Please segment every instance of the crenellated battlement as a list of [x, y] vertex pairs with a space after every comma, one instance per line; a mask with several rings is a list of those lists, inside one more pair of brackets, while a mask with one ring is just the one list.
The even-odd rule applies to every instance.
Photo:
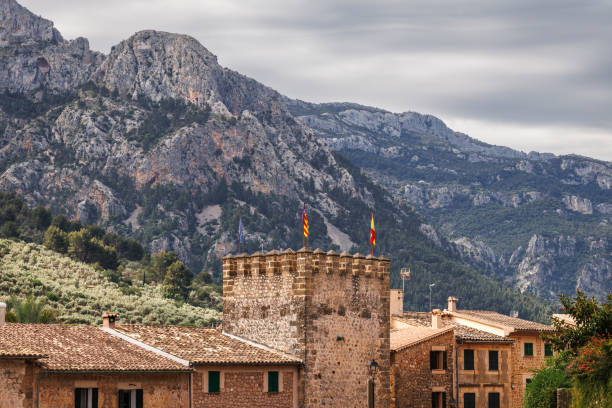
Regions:
[[339, 254], [334, 251], [325, 252], [320, 249], [311, 250], [303, 248], [296, 252], [290, 249], [279, 252], [274, 250], [266, 253], [258, 252], [251, 254], [228, 255], [223, 258], [223, 279], [234, 279], [239, 276], [274, 275], [291, 274], [295, 275], [304, 274], [315, 274], [319, 273], [344, 275], [349, 276], [363, 276], [367, 278], [376, 278], [381, 279], [388, 278], [390, 261], [384, 257], [365, 256], [358, 253], [352, 255], [346, 252]]

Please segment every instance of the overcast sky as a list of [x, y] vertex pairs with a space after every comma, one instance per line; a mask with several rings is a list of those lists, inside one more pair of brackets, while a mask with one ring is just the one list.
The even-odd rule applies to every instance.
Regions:
[[52, 20], [65, 38], [87, 37], [93, 49], [108, 53], [111, 46], [143, 28], [190, 34], [217, 56], [221, 64], [254, 78], [288, 96], [313, 102], [350, 101], [400, 112], [409, 110], [436, 115], [452, 128], [492, 144], [504, 145], [528, 152], [532, 150], [560, 154], [575, 153], [612, 161], [612, 1], [566, 0], [386, 0], [382, 1], [288, 0], [17, 0], [33, 12]]

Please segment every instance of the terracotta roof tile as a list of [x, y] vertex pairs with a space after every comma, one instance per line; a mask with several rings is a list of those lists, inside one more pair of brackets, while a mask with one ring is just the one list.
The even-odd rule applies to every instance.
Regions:
[[194, 364], [248, 364], [252, 365], [271, 364], [285, 364], [296, 365], [302, 363], [299, 359], [287, 354], [226, 334], [214, 329], [197, 327], [157, 326], [131, 325], [117, 325], [115, 330], [134, 339]]
[[495, 324], [498, 324], [512, 328], [516, 331], [529, 331], [546, 332], [555, 330], [552, 326], [539, 323], [505, 315], [493, 311], [475, 310], [457, 310], [456, 314], [475, 318]]
[[419, 344], [423, 342], [437, 337], [453, 330], [452, 326], [436, 329], [430, 327], [414, 326], [415, 327], [391, 330], [390, 335], [390, 347], [391, 351], [398, 351]]
[[83, 326], [73, 326], [34, 324], [16, 324], [8, 323], [0, 327], [0, 352], [16, 355], [24, 351], [28, 353], [47, 356], [39, 362], [43, 368], [53, 371], [189, 371], [188, 367], [126, 342], [103, 331], [99, 327]]
[[[465, 342], [482, 342], [509, 343], [514, 341], [509, 338], [500, 336], [476, 329], [451, 321], [450, 317], [447, 315], [442, 315], [442, 323], [444, 327], [454, 326], [455, 327], [454, 331], [456, 339]], [[426, 312], [405, 312], [399, 320], [405, 323], [427, 327], [431, 327], [431, 314]]]

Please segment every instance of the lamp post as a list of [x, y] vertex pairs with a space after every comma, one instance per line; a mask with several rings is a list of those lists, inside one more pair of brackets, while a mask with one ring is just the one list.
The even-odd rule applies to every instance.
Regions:
[[370, 377], [368, 383], [368, 398], [367, 403], [368, 401], [367, 408], [375, 408], [375, 378], [377, 371], [379, 367], [378, 363], [373, 359], [368, 365], [368, 371]]
[[433, 310], [432, 309], [432, 288], [436, 285], [435, 283], [431, 283], [429, 286], [430, 295], [429, 296], [429, 311]]

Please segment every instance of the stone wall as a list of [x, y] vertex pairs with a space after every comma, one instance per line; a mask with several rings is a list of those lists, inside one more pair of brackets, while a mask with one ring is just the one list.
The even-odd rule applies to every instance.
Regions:
[[[522, 405], [523, 397], [527, 379], [533, 377], [533, 370], [544, 367], [545, 363], [544, 348], [545, 343], [541, 338], [539, 333], [531, 332], [514, 332], [509, 336], [516, 341], [513, 343], [512, 350], [513, 359], [512, 364], [512, 383], [515, 387], [512, 397], [512, 408], [520, 408]], [[526, 342], [533, 343], [533, 356], [524, 356], [524, 345]]]
[[32, 378], [32, 365], [23, 360], [9, 359], [0, 359], [0, 408], [12, 408], [31, 407], [33, 399]]
[[[457, 345], [458, 357], [458, 365], [459, 407], [464, 407], [464, 399], [463, 394], [468, 393], [474, 393], [476, 398], [476, 407], [486, 407], [488, 402], [488, 393], [492, 392], [496, 392], [500, 393], [500, 408], [510, 408], [512, 401], [512, 391], [511, 387], [512, 369], [512, 343], [467, 343]], [[474, 370], [464, 370], [464, 349], [469, 349], [474, 350]], [[498, 371], [489, 371], [489, 351], [498, 351]]]
[[[193, 408], [222, 408], [230, 407], [241, 408], [266, 408], [270, 407], [281, 408], [297, 408], [298, 404], [297, 393], [297, 383], [298, 371], [296, 367], [278, 366], [236, 367], [221, 366], [217, 367], [211, 366], [198, 366], [193, 376], [192, 383]], [[208, 371], [220, 371], [220, 393], [208, 393]], [[279, 393], [267, 393], [267, 371], [279, 371]]]
[[189, 377], [187, 373], [113, 374], [105, 374], [101, 375], [89, 374], [48, 374], [40, 373], [40, 401], [39, 408], [74, 407], [75, 388], [98, 388], [98, 408], [118, 408], [118, 389], [143, 389], [143, 406], [150, 408], [165, 408], [169, 407], [184, 408], [189, 408]]
[[389, 406], [389, 263], [387, 259], [329, 252], [302, 250], [295, 252], [288, 250], [280, 254], [275, 251], [249, 256], [226, 256], [223, 261], [223, 326], [225, 331], [294, 355], [304, 362], [303, 374], [300, 383], [300, 406], [311, 407], [331, 406], [362, 407], [367, 394], [367, 364], [374, 358], [380, 365], [377, 381], [376, 406]]
[[[450, 401], [453, 397], [453, 379], [454, 357], [453, 351], [454, 343], [454, 334], [452, 330], [441, 335], [398, 351], [391, 353], [391, 407], [431, 408], [432, 404], [431, 397], [431, 392], [446, 392], [447, 407], [451, 407]], [[439, 370], [431, 371], [430, 366], [430, 352], [433, 348], [447, 351], [447, 370]]]

